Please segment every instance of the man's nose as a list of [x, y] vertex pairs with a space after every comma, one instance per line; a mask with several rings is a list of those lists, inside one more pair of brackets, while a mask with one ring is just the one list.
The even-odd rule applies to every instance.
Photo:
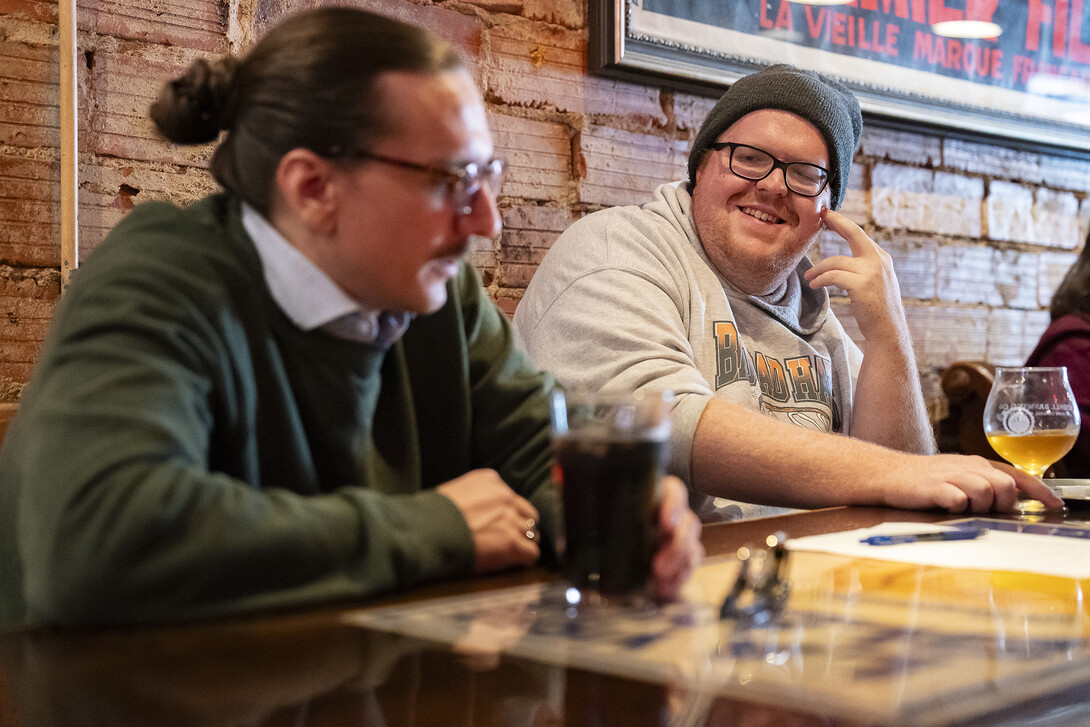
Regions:
[[785, 197], [789, 190], [786, 183], [786, 168], [778, 166], [776, 166], [762, 179], [756, 183], [759, 188]]
[[501, 221], [496, 198], [496, 190], [492, 190], [488, 181], [482, 181], [481, 185], [471, 197], [467, 214], [458, 215], [457, 220], [460, 232], [467, 234], [472, 234], [491, 238], [498, 234], [501, 228]]

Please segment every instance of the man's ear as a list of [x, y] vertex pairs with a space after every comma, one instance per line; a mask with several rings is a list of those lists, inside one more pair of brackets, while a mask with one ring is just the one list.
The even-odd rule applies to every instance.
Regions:
[[710, 157], [712, 156], [706, 148], [702, 153], [691, 181], [691, 187], [694, 188], [697, 183], [699, 178], [703, 173], [708, 165]]
[[314, 233], [324, 236], [331, 236], [336, 229], [337, 196], [334, 189], [334, 164], [328, 160], [307, 149], [295, 148], [286, 153], [281, 159], [276, 169], [276, 184], [283, 203], [290, 213]]

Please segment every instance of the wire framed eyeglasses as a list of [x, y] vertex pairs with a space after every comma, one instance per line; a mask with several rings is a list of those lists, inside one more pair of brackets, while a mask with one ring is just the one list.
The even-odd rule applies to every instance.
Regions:
[[505, 161], [497, 157], [484, 162], [472, 162], [444, 167], [424, 164], [396, 158], [363, 150], [344, 150], [336, 149], [331, 152], [331, 156], [370, 160], [420, 172], [430, 175], [433, 182], [444, 186], [444, 192], [457, 214], [468, 215], [472, 213], [474, 197], [486, 184], [489, 192], [495, 198], [501, 186], [506, 167]]
[[728, 142], [709, 143], [709, 148], [716, 151], [729, 150], [728, 168], [735, 175], [751, 181], [760, 181], [769, 176], [774, 170], [779, 169], [783, 171], [786, 187], [793, 193], [806, 197], [814, 197], [820, 194], [828, 184], [829, 171], [819, 165], [803, 162], [783, 162], [762, 149], [743, 144]]

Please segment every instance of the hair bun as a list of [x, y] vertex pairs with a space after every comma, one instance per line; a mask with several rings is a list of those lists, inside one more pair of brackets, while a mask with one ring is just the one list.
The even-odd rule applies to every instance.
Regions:
[[184, 75], [166, 84], [149, 110], [150, 116], [162, 135], [171, 141], [183, 144], [196, 144], [208, 142], [217, 138], [220, 130], [230, 128], [233, 121], [231, 98], [234, 78], [238, 63], [237, 59], [228, 56], [211, 63], [204, 59], [195, 60]]

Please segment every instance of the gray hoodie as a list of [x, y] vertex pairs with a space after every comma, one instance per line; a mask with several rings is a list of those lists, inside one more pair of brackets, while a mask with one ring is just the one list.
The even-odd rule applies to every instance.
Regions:
[[[705, 405], [714, 396], [802, 427], [829, 432], [849, 432], [854, 386], [863, 356], [830, 309], [826, 290], [811, 290], [800, 275], [812, 265], [805, 258], [780, 292], [768, 297], [749, 296], [733, 288], [711, 267], [695, 230], [687, 181], [659, 186], [647, 205], [607, 208], [577, 221], [556, 240], [532, 279], [514, 317], [515, 333], [537, 366], [552, 371], [565, 386], [620, 391], [671, 389], [676, 395], [671, 443], [671, 471], [689, 483], [693, 435]], [[695, 494], [692, 504], [705, 521], [751, 517], [784, 511]]]

